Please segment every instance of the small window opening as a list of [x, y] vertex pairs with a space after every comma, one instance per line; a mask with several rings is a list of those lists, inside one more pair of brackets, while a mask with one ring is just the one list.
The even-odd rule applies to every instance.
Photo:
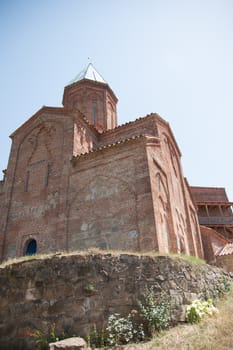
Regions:
[[93, 105], [93, 120], [94, 126], [96, 124], [97, 120], [97, 106], [95, 102]]
[[111, 112], [111, 124], [112, 122], [111, 128], [114, 128], [115, 126], [114, 117], [114, 113], [112, 109]]
[[48, 187], [49, 183], [49, 177], [51, 168], [49, 163], [47, 166], [47, 170], [45, 182], [45, 186]]
[[27, 246], [25, 255], [29, 255], [28, 256], [36, 254], [37, 250], [37, 243], [35, 239], [32, 239], [28, 244]]
[[26, 174], [25, 188], [25, 192], [28, 192], [29, 190], [29, 181], [30, 173], [28, 170]]

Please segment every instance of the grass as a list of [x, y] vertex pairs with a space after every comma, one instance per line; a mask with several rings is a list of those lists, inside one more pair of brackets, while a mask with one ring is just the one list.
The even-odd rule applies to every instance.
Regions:
[[163, 256], [167, 256], [173, 258], [178, 258], [189, 262], [193, 264], [201, 265], [206, 264], [204, 260], [194, 256], [190, 256], [185, 254], [161, 253], [155, 252], [141, 252], [110, 250], [102, 250], [98, 248], [90, 248], [89, 250], [83, 251], [61, 252], [52, 253], [44, 254], [37, 254], [29, 256], [24, 256], [16, 258], [11, 258], [1, 263], [0, 262], [0, 267], [3, 268], [3, 267], [22, 262], [32, 260], [36, 260], [50, 258], [57, 255], [61, 256], [82, 255], [82, 256], [95, 254], [98, 255], [98, 254], [105, 255], [110, 254], [114, 256], [115, 255], [125, 254], [139, 256], [148, 256], [152, 257]]
[[11, 265], [26, 261], [34, 260], [38, 260], [40, 259], [42, 260], [46, 258], [51, 257], [56, 254], [38, 254], [34, 255], [31, 255], [14, 258], [11, 258], [5, 261], [4, 261], [0, 264], [0, 268], [5, 268], [3, 267]]
[[[165, 334], [159, 339], [154, 339], [150, 349], [168, 350], [166, 349], [187, 350], [229, 350], [233, 348], [233, 335], [232, 331], [233, 327], [233, 297], [232, 295], [227, 298], [221, 300], [218, 304], [219, 314], [212, 318], [207, 318], [197, 325], [185, 325], [173, 328]], [[159, 346], [156, 347], [156, 341], [160, 342]]]
[[166, 254], [167, 256], [180, 258], [189, 262], [192, 263], [199, 265], [203, 265], [206, 264], [205, 260], [202, 259], [195, 256], [192, 256], [184, 254], [174, 254], [170, 253], [172, 254]]
[[219, 313], [213, 317], [208, 317], [202, 320], [200, 324], [192, 325], [186, 324], [177, 326], [161, 333], [153, 338], [153, 340], [147, 343], [135, 345], [132, 349], [136, 350], [214, 350], [229, 350], [233, 349], [233, 316], [232, 318], [233, 310], [233, 295], [231, 294], [219, 301], [217, 305]]

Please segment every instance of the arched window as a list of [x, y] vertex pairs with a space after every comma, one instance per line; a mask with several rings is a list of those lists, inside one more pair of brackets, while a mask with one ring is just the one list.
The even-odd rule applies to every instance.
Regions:
[[30, 241], [29, 242], [27, 246], [25, 255], [32, 255], [36, 254], [37, 250], [37, 243], [35, 239], [33, 239]]
[[29, 190], [29, 181], [30, 173], [28, 170], [26, 174], [25, 188], [25, 192], [28, 192]]
[[95, 101], [93, 104], [93, 124], [96, 125], [97, 119], [97, 105]]

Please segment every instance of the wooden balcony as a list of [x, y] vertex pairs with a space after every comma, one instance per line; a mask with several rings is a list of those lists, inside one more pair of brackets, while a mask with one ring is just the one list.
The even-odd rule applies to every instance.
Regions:
[[224, 216], [208, 217], [200, 217], [199, 215], [199, 224], [202, 225], [206, 225], [213, 226], [211, 225], [228, 226], [233, 226], [233, 216], [229, 216], [223, 217]]

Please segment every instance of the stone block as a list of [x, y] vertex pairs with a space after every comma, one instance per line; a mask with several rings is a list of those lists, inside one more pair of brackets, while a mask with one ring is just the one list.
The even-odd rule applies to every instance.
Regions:
[[77, 337], [72, 337], [74, 338], [70, 338], [53, 343], [50, 343], [49, 345], [49, 349], [52, 350], [86, 350], [88, 349], [87, 344], [83, 338]]

